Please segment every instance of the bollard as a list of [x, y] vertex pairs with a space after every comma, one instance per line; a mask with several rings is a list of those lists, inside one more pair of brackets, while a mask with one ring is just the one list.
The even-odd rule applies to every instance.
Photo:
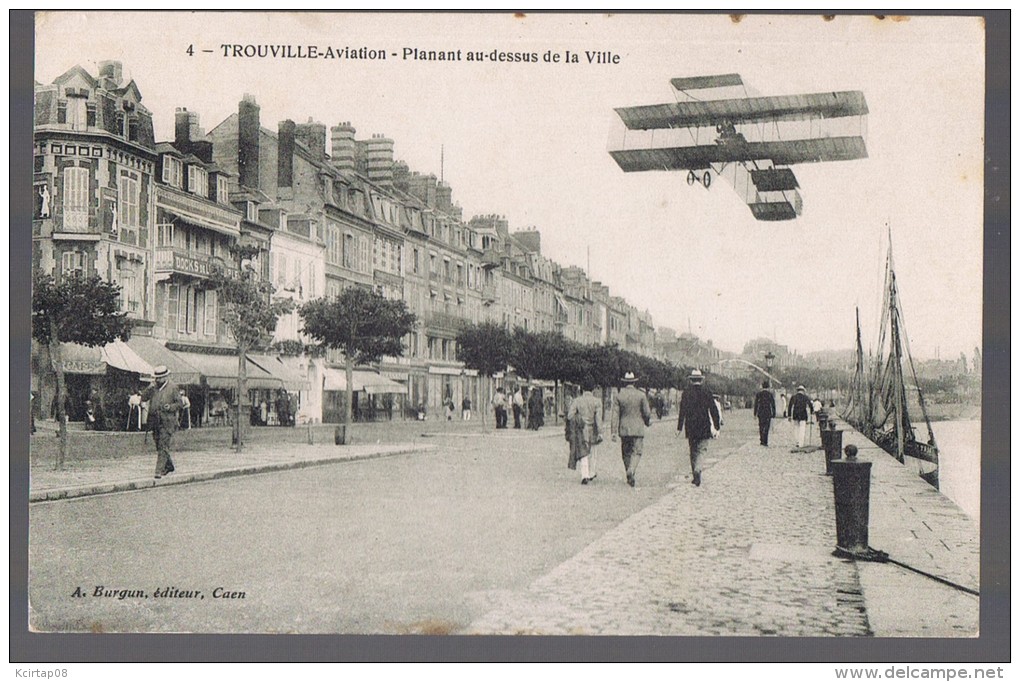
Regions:
[[859, 462], [856, 458], [857, 448], [850, 444], [847, 448], [847, 459], [831, 461], [836, 520], [837, 544], [834, 554], [841, 557], [872, 561], [887, 561], [889, 557], [886, 553], [870, 548], [868, 542], [869, 510], [871, 462]]
[[343, 445], [347, 444], [346, 425], [342, 425], [337, 426], [335, 430], [335, 445]]
[[831, 428], [823, 432], [823, 442], [826, 461], [826, 475], [832, 475], [832, 462], [837, 461], [841, 458], [843, 430]]
[[816, 413], [816, 418], [820, 431], [824, 431], [827, 427], [828, 419], [828, 414], [825, 410], [821, 410]]

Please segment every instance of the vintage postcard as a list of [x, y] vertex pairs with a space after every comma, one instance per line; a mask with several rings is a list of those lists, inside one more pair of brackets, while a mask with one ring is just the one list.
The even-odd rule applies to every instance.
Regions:
[[124, 12], [43, 12], [36, 14], [32, 199], [33, 338], [28, 624], [37, 633], [121, 633], [578, 636], [968, 639], [980, 637], [985, 25], [981, 17], [655, 14]]

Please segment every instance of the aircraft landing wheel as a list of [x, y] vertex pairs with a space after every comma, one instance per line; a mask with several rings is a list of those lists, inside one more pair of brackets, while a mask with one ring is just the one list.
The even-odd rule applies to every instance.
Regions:
[[705, 171], [702, 180], [702, 184], [706, 189], [710, 188], [712, 182], [711, 175], [709, 171]]
[[687, 176], [687, 184], [690, 186], [695, 183], [697, 179], [695, 174], [693, 170], [690, 170]]

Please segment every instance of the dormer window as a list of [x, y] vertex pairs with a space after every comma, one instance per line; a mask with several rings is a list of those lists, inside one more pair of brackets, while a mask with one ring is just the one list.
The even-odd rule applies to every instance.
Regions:
[[208, 175], [206, 170], [196, 165], [190, 165], [188, 168], [188, 191], [203, 197], [207, 196], [208, 190]]
[[227, 178], [221, 175], [216, 175], [216, 202], [223, 204], [228, 204], [229, 202], [228, 182]]
[[180, 160], [169, 154], [163, 155], [162, 174], [162, 179], [165, 184], [178, 188], [182, 188], [183, 176], [183, 164]]
[[252, 201], [246, 201], [246, 219], [250, 222], [258, 222], [258, 210], [257, 203]]

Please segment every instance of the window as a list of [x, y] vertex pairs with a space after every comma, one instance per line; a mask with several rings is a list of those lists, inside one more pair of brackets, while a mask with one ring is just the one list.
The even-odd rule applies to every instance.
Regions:
[[229, 187], [227, 178], [222, 176], [217, 176], [216, 181], [216, 202], [223, 204], [229, 204]]
[[340, 265], [343, 263], [342, 254], [342, 245], [339, 228], [333, 225], [328, 225], [326, 234], [327, 238], [327, 250], [326, 252], [327, 262], [336, 265]]
[[250, 222], [258, 222], [258, 211], [257, 204], [249, 200], [246, 204], [246, 219]]
[[139, 184], [136, 176], [132, 174], [122, 173], [119, 182], [118, 222], [121, 227], [136, 227], [140, 224], [139, 215]]
[[208, 173], [203, 169], [196, 165], [188, 165], [188, 191], [206, 198], [208, 194]]
[[287, 275], [287, 259], [286, 254], [279, 253], [276, 257], [276, 269], [277, 267], [276, 278], [277, 286], [281, 288], [285, 287], [287, 283], [286, 279]]
[[61, 265], [62, 274], [66, 276], [74, 272], [77, 272], [83, 275], [86, 274], [86, 263], [85, 254], [80, 251], [69, 251], [62, 254]]
[[63, 170], [63, 216], [64, 230], [71, 232], [84, 232], [88, 230], [89, 205], [88, 197], [89, 173], [88, 168], [72, 167]]
[[172, 247], [174, 242], [174, 225], [171, 223], [165, 223], [161, 224], [157, 224], [157, 247]]
[[368, 273], [372, 272], [371, 265], [371, 245], [368, 237], [364, 236], [359, 236], [359, 268], [361, 272]]
[[417, 248], [413, 248], [413, 255], [412, 266], [414, 274], [419, 272], [419, 251]]
[[206, 336], [216, 336], [216, 292], [210, 290], [205, 293], [205, 319], [202, 325]]
[[139, 137], [139, 130], [140, 128], [137, 116], [133, 115], [128, 118], [127, 125], [127, 139], [130, 141], [138, 141]]
[[191, 297], [191, 291], [189, 287], [179, 286], [179, 297], [177, 321], [177, 331], [185, 334], [188, 330], [188, 321], [189, 305]]
[[178, 285], [172, 284], [167, 286], [167, 307], [165, 327], [169, 330], [175, 327], [178, 314], [180, 290]]
[[170, 154], [163, 155], [162, 179], [164, 183], [181, 189], [183, 178], [183, 165], [181, 161]]
[[343, 263], [343, 267], [353, 269], [356, 267], [357, 260], [356, 247], [356, 241], [354, 235], [350, 233], [345, 233], [344, 236]]
[[121, 287], [120, 299], [121, 305], [121, 309], [128, 312], [136, 313], [141, 310], [141, 302], [142, 298], [141, 291], [142, 277], [135, 271], [134, 264], [125, 261], [121, 261], [118, 267], [117, 274], [117, 282]]
[[73, 130], [85, 130], [87, 123], [87, 100], [79, 97], [69, 97], [66, 101], [66, 122], [69, 123]]

